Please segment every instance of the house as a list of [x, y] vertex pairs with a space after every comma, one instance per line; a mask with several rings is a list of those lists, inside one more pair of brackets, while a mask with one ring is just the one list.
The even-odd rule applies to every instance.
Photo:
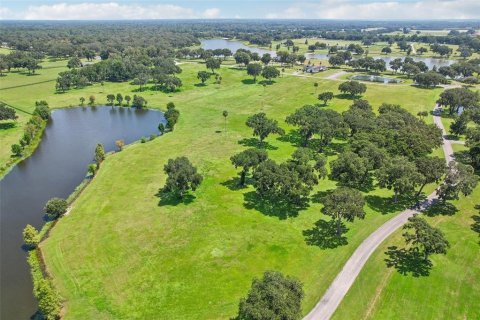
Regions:
[[326, 66], [320, 65], [317, 66], [309, 64], [305, 66], [304, 65], [303, 71], [307, 73], [316, 73], [325, 71], [327, 69]]

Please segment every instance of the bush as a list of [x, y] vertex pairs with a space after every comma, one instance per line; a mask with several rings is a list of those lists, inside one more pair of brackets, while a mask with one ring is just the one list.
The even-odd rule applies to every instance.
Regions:
[[28, 224], [27, 225], [23, 231], [23, 237], [25, 245], [26, 245], [31, 248], [35, 248], [37, 245], [39, 241], [39, 236], [38, 232], [32, 225]]
[[66, 212], [68, 205], [67, 201], [65, 199], [57, 198], [51, 198], [47, 203], [44, 209], [50, 218], [55, 219], [62, 215]]

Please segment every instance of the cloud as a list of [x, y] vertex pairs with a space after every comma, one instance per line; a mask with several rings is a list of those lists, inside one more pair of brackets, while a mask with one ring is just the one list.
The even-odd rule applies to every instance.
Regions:
[[377, 0], [371, 1], [339, 0], [323, 0], [319, 2], [305, 2], [298, 5], [279, 12], [273, 12], [266, 15], [266, 18], [272, 19], [281, 18], [287, 19], [292, 18], [344, 19], [376, 19], [380, 20], [403, 19], [417, 19], [421, 20], [430, 19], [478, 19], [480, 16], [480, 0], [463, 0], [449, 1], [427, 0], [405, 1], [383, 1]]
[[211, 9], [206, 9], [203, 13], [203, 17], [208, 19], [217, 18], [219, 17], [220, 13], [220, 9], [216, 8], [209, 8]]
[[124, 5], [114, 2], [99, 3], [87, 2], [74, 4], [61, 3], [49, 5], [29, 6], [22, 16], [27, 20], [114, 20], [155, 19], [182, 19], [205, 18], [215, 18], [219, 16], [220, 12], [219, 8], [211, 8], [199, 13], [190, 8], [170, 4], [148, 5], [140, 5], [132, 4]]
[[12, 13], [10, 9], [5, 7], [0, 7], [0, 19], [3, 19], [10, 18]]

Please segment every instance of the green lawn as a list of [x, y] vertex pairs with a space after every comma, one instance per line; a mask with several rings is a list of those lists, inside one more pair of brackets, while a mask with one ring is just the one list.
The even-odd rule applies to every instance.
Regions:
[[[183, 64], [181, 77], [185, 85], [181, 91], [170, 95], [154, 91], [144, 91], [149, 107], [162, 109], [168, 101], [174, 101], [181, 112], [180, 121], [174, 132], [145, 144], [135, 144], [107, 158], [97, 176], [75, 203], [71, 213], [60, 220], [42, 246], [48, 268], [66, 304], [66, 319], [103, 318], [223, 319], [235, 315], [239, 299], [246, 294], [253, 277], [261, 275], [265, 270], [274, 269], [299, 278], [303, 282], [306, 295], [302, 309], [307, 313], [323, 293], [356, 247], [374, 230], [402, 208], [378, 205], [384, 201], [389, 204], [391, 193], [385, 189], [370, 192], [372, 199], [365, 220], [348, 224], [348, 245], [331, 250], [323, 250], [306, 244], [301, 231], [310, 229], [319, 218], [327, 219], [320, 212], [320, 204], [315, 202], [295, 217], [279, 219], [280, 212], [268, 212], [247, 199], [253, 189], [231, 190], [237, 172], [228, 160], [231, 155], [244, 149], [239, 140], [251, 138], [251, 131], [243, 124], [249, 115], [262, 111], [279, 121], [288, 132], [291, 128], [284, 123], [285, 117], [303, 104], [316, 103], [313, 82], [319, 82], [318, 92], [329, 90], [337, 93], [338, 81], [286, 76], [264, 89], [260, 84], [251, 84], [244, 70], [221, 68], [222, 85], [214, 85], [211, 79], [207, 86], [197, 86], [196, 72], [205, 66], [197, 64]], [[170, 157], [188, 156], [206, 179], [195, 193], [196, 198], [191, 204], [160, 205], [156, 193], [165, 181], [163, 166]], [[419, 110], [430, 110], [441, 89], [425, 90], [409, 87], [369, 85], [365, 97], [377, 108], [382, 102], [397, 103], [415, 113]], [[105, 102], [107, 93], [133, 94], [135, 87], [125, 83], [106, 83], [103, 89], [98, 85], [62, 94], [54, 94], [53, 84], [44, 92], [53, 107], [76, 104], [80, 96], [96, 95], [99, 103]], [[295, 149], [290, 143], [281, 141], [274, 136], [267, 139], [275, 150], [269, 150], [270, 157], [279, 161], [286, 160]], [[351, 104], [351, 100], [335, 99], [328, 106], [342, 112]], [[333, 181], [323, 180], [313, 193], [335, 188]], [[223, 133], [223, 109], [229, 112], [227, 133]]]
[[[470, 229], [473, 222], [472, 216], [480, 214], [474, 206], [480, 203], [480, 187], [477, 187], [473, 194], [468, 197], [452, 202], [458, 210], [454, 215], [439, 215], [427, 218], [428, 222], [443, 231], [451, 246], [446, 255], [438, 255], [432, 256], [433, 266], [428, 276], [414, 277], [410, 275], [402, 275], [394, 269], [387, 268], [384, 261], [386, 257], [384, 253], [389, 246], [395, 245], [400, 247], [404, 245], [401, 229], [389, 238], [379, 247], [368, 261], [332, 319], [460, 319], [480, 319], [480, 310], [478, 303], [480, 296], [480, 257], [479, 252], [480, 244], [478, 234]], [[455, 145], [455, 151], [463, 148]]]

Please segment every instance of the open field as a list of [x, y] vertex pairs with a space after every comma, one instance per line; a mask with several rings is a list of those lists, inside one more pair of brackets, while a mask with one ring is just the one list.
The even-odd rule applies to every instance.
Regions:
[[[480, 295], [480, 285], [478, 281], [480, 274], [479, 236], [470, 228], [474, 222], [471, 216], [478, 215], [478, 210], [473, 207], [479, 203], [480, 195], [480, 186], [468, 197], [452, 202], [458, 211], [452, 215], [444, 215], [440, 214], [426, 219], [430, 224], [441, 229], [450, 243], [450, 249], [446, 255], [436, 255], [432, 257], [433, 265], [428, 276], [415, 277], [411, 275], [402, 275], [393, 268], [387, 268], [384, 261], [387, 248], [394, 245], [400, 247], [405, 245], [401, 236], [402, 230], [398, 231], [379, 247], [367, 263], [332, 319], [418, 319], [421, 312], [421, 319], [480, 319], [480, 309], [477, 308]], [[461, 149], [461, 146], [455, 145], [454, 149]]]
[[[306, 296], [303, 306], [304, 314], [313, 306], [359, 243], [374, 230], [403, 207], [390, 205], [391, 192], [383, 189], [370, 192], [366, 219], [348, 225], [348, 245], [330, 251], [306, 244], [301, 231], [311, 229], [319, 218], [326, 219], [320, 212], [321, 205], [316, 202], [295, 217], [280, 220], [281, 212], [264, 208], [253, 197], [251, 188], [234, 190], [236, 172], [228, 158], [245, 147], [237, 142], [251, 143], [251, 131], [243, 124], [249, 115], [261, 111], [278, 120], [287, 133], [291, 128], [284, 123], [285, 117], [303, 104], [315, 102], [313, 82], [319, 82], [318, 92], [330, 90], [336, 93], [339, 82], [290, 76], [285, 76], [266, 88], [252, 83], [245, 71], [226, 68], [220, 70], [223, 79], [220, 85], [197, 86], [196, 72], [204, 68], [202, 64], [184, 64], [181, 76], [184, 86], [181, 91], [170, 95], [148, 90], [142, 93], [151, 108], [163, 108], [168, 101], [174, 101], [181, 113], [180, 121], [174, 132], [145, 144], [136, 144], [108, 158], [94, 180], [75, 203], [71, 213], [60, 220], [49, 237], [42, 245], [48, 267], [61, 294], [66, 300], [66, 319], [99, 318], [156, 317], [159, 313], [165, 318], [226, 318], [235, 315], [239, 298], [245, 295], [253, 277], [261, 275], [265, 270], [274, 269], [299, 278], [305, 285]], [[161, 205], [155, 195], [164, 182], [163, 166], [167, 159], [183, 155], [189, 157], [206, 179], [195, 194], [194, 202]], [[376, 108], [383, 102], [398, 103], [414, 113], [421, 109], [429, 111], [442, 89], [424, 90], [411, 87], [369, 85], [365, 96]], [[107, 93], [133, 94], [136, 87], [126, 83], [105, 83], [104, 87], [96, 85], [62, 94], [54, 94], [53, 82], [43, 95], [52, 107], [75, 105], [80, 96], [96, 95], [98, 104], [105, 102]], [[268, 152], [272, 159], [283, 161], [296, 149], [290, 142], [270, 137], [268, 141], [274, 148]], [[352, 100], [334, 99], [328, 106], [338, 111], [344, 111]], [[324, 179], [312, 194], [334, 188], [335, 182]], [[222, 110], [229, 110], [227, 133], [223, 132]]]

